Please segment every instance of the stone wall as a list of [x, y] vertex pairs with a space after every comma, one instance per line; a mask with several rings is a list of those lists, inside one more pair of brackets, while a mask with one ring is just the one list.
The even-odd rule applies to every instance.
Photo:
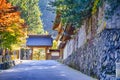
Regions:
[[106, 20], [107, 24], [106, 28], [111, 29], [115, 28], [116, 29], [120, 29], [120, 5], [115, 11], [113, 16], [110, 16], [112, 17]]
[[67, 42], [66, 46], [65, 47], [63, 53], [64, 51], [63, 58], [64, 59], [66, 59], [69, 55], [73, 54], [71, 53], [77, 50], [77, 48], [78, 48], [83, 45], [84, 45], [86, 41], [86, 37], [85, 26], [83, 25], [79, 30], [75, 37], [72, 39], [68, 41]]
[[64, 49], [64, 53], [67, 53], [63, 55], [63, 59], [66, 59], [68, 56], [72, 54], [74, 48], [73, 47], [75, 46], [71, 46], [74, 44], [74, 40], [73, 39], [69, 41], [68, 41]]
[[[76, 41], [74, 40], [77, 44], [75, 47], [75, 48], [71, 55], [68, 56], [64, 61], [64, 63], [76, 69], [77, 69], [86, 74], [97, 78], [101, 80], [115, 80], [115, 76], [116, 62], [120, 62], [120, 7], [118, 7], [115, 11], [113, 17], [112, 15], [110, 19], [105, 19], [104, 16], [105, 18], [104, 10], [106, 9], [106, 5], [105, 5], [101, 8], [99, 8], [98, 13], [94, 15], [90, 18], [85, 20], [82, 26], [87, 30], [83, 33], [83, 36], [81, 32], [84, 30], [78, 32], [78, 33], [75, 38], [76, 39], [77, 39]], [[81, 40], [83, 44], [81, 46], [79, 43]], [[64, 52], [64, 54], [69, 53], [69, 50], [68, 52]], [[85, 38], [83, 42], [83, 37]], [[66, 46], [68, 46], [67, 44]], [[77, 46], [79, 47], [76, 47]]]
[[78, 29], [76, 35], [74, 35], [74, 37], [72, 39], [68, 40], [63, 52], [64, 54], [63, 55], [63, 59], [66, 59], [69, 55], [73, 54], [71, 53], [77, 50], [77, 49], [86, 43], [86, 41], [90, 41], [91, 39], [92, 38], [97, 34], [101, 32], [105, 27], [104, 23], [105, 25], [104, 12], [104, 8], [103, 7], [105, 6], [101, 7], [100, 7], [98, 11], [98, 13], [97, 13], [89, 18], [88, 17], [85, 21], [84, 19], [82, 26], [81, 24], [81, 28]]
[[[119, 32], [120, 34], [120, 29], [105, 29], [102, 33], [98, 34], [90, 43], [86, 43], [85, 45], [81, 47], [75, 52], [67, 58], [64, 62], [66, 64], [83, 72], [84, 73], [94, 77], [100, 78], [102, 80], [114, 80], [115, 75], [115, 71], [116, 67], [115, 68], [115, 63], [120, 61], [120, 36]], [[113, 76], [113, 79], [110, 77]]]

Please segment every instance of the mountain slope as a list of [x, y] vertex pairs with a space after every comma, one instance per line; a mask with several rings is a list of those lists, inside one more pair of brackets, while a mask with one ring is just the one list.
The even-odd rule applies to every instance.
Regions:
[[54, 1], [52, 0], [40, 0], [39, 2], [39, 6], [41, 10], [42, 15], [41, 18], [43, 22], [44, 30], [48, 31], [50, 35], [51, 34], [53, 36], [55, 36], [56, 32], [55, 34], [55, 31], [52, 30], [53, 22], [51, 21], [54, 21], [55, 15], [56, 14], [51, 11], [47, 10], [48, 5], [49, 7], [48, 3], [51, 1]]

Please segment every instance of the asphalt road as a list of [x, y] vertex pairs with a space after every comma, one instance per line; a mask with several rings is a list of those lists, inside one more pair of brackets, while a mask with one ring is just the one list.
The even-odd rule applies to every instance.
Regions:
[[7, 70], [2, 70], [4, 71], [0, 72], [0, 80], [96, 80], [92, 78], [86, 75], [85, 75], [78, 71], [70, 68], [64, 65], [52, 60], [47, 60], [49, 61], [22, 61], [24, 62], [12, 68]]

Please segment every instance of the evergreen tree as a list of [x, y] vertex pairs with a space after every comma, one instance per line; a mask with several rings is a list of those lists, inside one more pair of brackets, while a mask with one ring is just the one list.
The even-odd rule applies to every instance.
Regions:
[[25, 19], [26, 22], [29, 27], [28, 28], [28, 34], [43, 34], [44, 33], [43, 26], [41, 18], [40, 20], [41, 13], [39, 9], [38, 2], [39, 4], [39, 0], [7, 0], [15, 6], [18, 6], [20, 11], [21, 11], [21, 15], [23, 19]]

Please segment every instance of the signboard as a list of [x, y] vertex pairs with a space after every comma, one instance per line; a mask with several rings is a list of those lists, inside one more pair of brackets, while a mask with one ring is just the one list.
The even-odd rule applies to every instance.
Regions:
[[53, 52], [52, 51], [51, 56], [59, 56], [59, 52]]

